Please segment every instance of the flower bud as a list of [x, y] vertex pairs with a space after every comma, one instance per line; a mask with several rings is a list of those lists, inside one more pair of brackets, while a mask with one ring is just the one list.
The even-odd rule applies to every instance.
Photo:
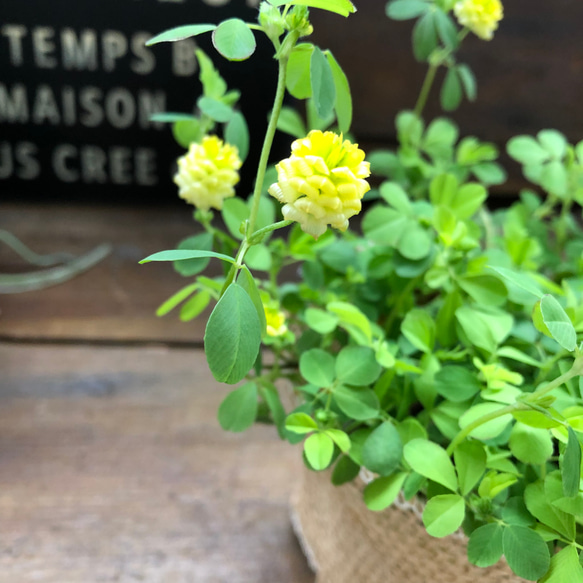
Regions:
[[364, 161], [365, 154], [358, 146], [332, 132], [323, 132], [315, 129], [305, 138], [293, 142], [291, 157], [281, 161], [276, 167], [278, 174], [278, 181], [270, 186], [269, 193], [283, 204], [282, 213], [285, 219], [297, 221], [303, 230], [317, 238], [325, 232], [328, 224], [344, 232], [348, 226], [348, 219], [361, 211], [361, 200], [370, 187], [366, 179], [370, 174], [370, 164]]
[[234, 196], [235, 192], [234, 187], [239, 181], [239, 175], [238, 171], [242, 164], [236, 147], [222, 142], [217, 136], [205, 136], [201, 143], [192, 143], [187, 153], [178, 159], [178, 171], [174, 177], [174, 182], [179, 186], [179, 196], [189, 203], [204, 211], [214, 208], [218, 210], [222, 210], [223, 200]]

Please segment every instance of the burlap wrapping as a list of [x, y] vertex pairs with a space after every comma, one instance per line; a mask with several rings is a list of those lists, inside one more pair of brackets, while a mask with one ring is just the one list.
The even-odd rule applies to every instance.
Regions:
[[332, 486], [328, 472], [310, 472], [306, 468], [302, 483], [292, 499], [292, 518], [296, 532], [313, 569], [317, 572], [316, 583], [517, 583], [525, 581], [515, 576], [504, 561], [486, 569], [478, 568], [468, 563], [465, 537], [455, 535], [440, 539], [429, 536], [415, 512], [392, 507], [382, 512], [373, 512], [367, 509], [362, 500], [363, 483], [358, 481], [338, 487]]

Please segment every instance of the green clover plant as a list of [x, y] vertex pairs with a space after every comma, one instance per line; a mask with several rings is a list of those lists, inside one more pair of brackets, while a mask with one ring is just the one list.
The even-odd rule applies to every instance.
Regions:
[[[454, 122], [442, 117], [425, 124], [422, 113], [440, 68], [445, 68], [440, 101], [445, 110], [455, 109], [463, 96], [476, 98], [476, 80], [457, 55], [468, 32], [489, 41], [503, 13], [499, 0], [392, 0], [386, 14], [395, 20], [418, 19], [412, 32], [415, 57], [429, 66], [415, 109], [396, 114], [398, 149], [372, 152], [367, 163], [357, 146], [325, 128], [336, 122], [339, 132], [348, 133], [353, 113], [348, 80], [332, 54], [306, 41], [312, 31], [308, 9], [323, 9], [345, 17], [356, 10], [349, 0], [271, 1], [261, 3], [257, 24], [230, 19], [221, 23], [183, 26], [154, 37], [150, 44], [210, 33], [219, 55], [235, 61], [252, 57], [256, 34], [265, 34], [273, 45], [279, 80], [251, 197], [234, 198], [238, 170], [249, 140], [242, 114], [235, 109], [238, 94], [228, 90], [209, 57], [198, 52], [204, 95], [196, 102], [200, 115], [183, 118], [172, 113], [158, 118], [173, 121], [177, 140], [190, 149], [175, 178], [183, 198], [197, 205], [195, 216], [203, 230], [181, 244], [179, 249], [160, 252], [143, 261], [172, 261], [181, 274], [193, 280], [158, 308], [161, 316], [180, 306], [180, 319], [189, 321], [214, 303], [203, 339], [209, 367], [217, 381], [240, 385], [227, 395], [217, 413], [223, 429], [242, 432], [258, 420], [272, 422], [283, 440], [302, 445], [306, 465], [316, 471], [331, 469], [331, 481], [338, 486], [355, 479], [364, 468], [375, 477], [364, 488], [364, 501], [372, 512], [388, 508], [399, 496], [424, 500], [423, 521], [429, 535], [442, 538], [461, 529], [468, 537], [468, 561], [484, 568], [504, 558], [517, 576], [539, 582], [583, 581], [583, 506], [581, 448], [583, 437], [583, 260], [583, 238], [577, 213], [583, 201], [583, 142], [571, 147], [559, 131], [543, 130], [536, 137], [520, 136], [509, 141], [508, 150], [534, 186], [506, 209], [491, 211], [486, 206], [488, 188], [506, 180], [495, 145], [462, 136]], [[270, 149], [277, 128], [295, 137], [291, 156], [269, 169]], [[283, 103], [285, 93], [306, 102], [306, 117]], [[210, 261], [220, 262], [223, 271], [216, 277], [202, 275]], [[286, 408], [280, 392], [293, 388], [295, 408]], [[364, 197], [362, 221], [348, 230], [348, 219], [360, 211]], [[223, 140], [206, 135], [224, 123]], [[225, 228], [215, 227], [213, 209], [220, 211]], [[377, 186], [368, 192], [369, 162]]]

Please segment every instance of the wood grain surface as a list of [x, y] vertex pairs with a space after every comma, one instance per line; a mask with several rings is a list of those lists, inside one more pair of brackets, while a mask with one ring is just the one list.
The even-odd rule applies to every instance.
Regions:
[[[213, 381], [200, 348], [205, 323], [183, 324], [173, 315], [159, 320], [153, 313], [157, 305], [186, 282], [166, 264], [138, 265], [138, 260], [153, 252], [175, 246], [176, 241], [194, 232], [188, 208], [152, 209], [10, 205], [0, 205], [0, 228], [6, 228], [39, 253], [62, 251], [82, 253], [105, 241], [113, 244], [113, 252], [103, 263], [69, 282], [44, 290], [0, 297], [0, 583], [313, 583], [314, 578], [291, 530], [287, 503], [298, 478], [301, 451], [281, 442], [271, 426], [256, 426], [244, 434], [225, 433], [216, 420], [217, 407], [231, 388]], [[0, 247], [0, 274], [28, 269], [12, 253]]]
[[[0, 295], [0, 339], [112, 341], [129, 342], [136, 341], [201, 343], [204, 331], [204, 319], [185, 324], [173, 313], [161, 319], [155, 316], [155, 309], [168, 297], [190, 282], [176, 273], [168, 263], [138, 264], [139, 260], [157, 251], [174, 248], [181, 239], [198, 232], [188, 206], [164, 207], [120, 207], [0, 204], [0, 228], [7, 229], [37, 253], [50, 253], [62, 251], [78, 254], [86, 252], [102, 243], [110, 243], [113, 247], [112, 253], [97, 266], [68, 282], [44, 290], [11, 295]], [[31, 270], [8, 249], [0, 244], [0, 273], [6, 273]]]
[[228, 389], [213, 382], [200, 351], [151, 347], [131, 348], [78, 347], [0, 344], [0, 583], [91, 583], [102, 582], [195, 583], [310, 583], [314, 580], [291, 530], [288, 514], [288, 501], [301, 461], [298, 450], [280, 442], [271, 426], [256, 426], [242, 436], [223, 432], [216, 420], [216, 408]]

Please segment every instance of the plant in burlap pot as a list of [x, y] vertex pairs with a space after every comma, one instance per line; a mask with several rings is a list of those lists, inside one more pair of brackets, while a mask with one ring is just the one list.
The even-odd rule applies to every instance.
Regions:
[[[494, 145], [462, 137], [454, 122], [442, 117], [425, 124], [421, 115], [438, 70], [446, 68], [440, 96], [443, 109], [454, 110], [463, 98], [475, 99], [477, 84], [469, 66], [456, 60], [463, 40], [470, 33], [489, 41], [503, 15], [500, 0], [395, 0], [387, 5], [387, 15], [396, 20], [415, 19], [413, 46], [417, 60], [428, 62], [428, 73], [415, 108], [395, 116], [399, 149], [366, 154], [346, 138], [353, 113], [348, 81], [333, 55], [302, 39], [312, 33], [308, 7], [348, 16], [355, 9], [349, 0], [268, 1], [260, 4], [258, 24], [237, 20], [180, 27], [153, 38], [151, 44], [212, 32], [213, 45], [224, 58], [237, 61], [253, 55], [256, 34], [265, 34], [273, 44], [279, 81], [251, 198], [234, 198], [238, 172], [249, 145], [244, 116], [210, 58], [199, 52], [203, 90], [195, 115], [168, 114], [157, 119], [174, 122], [175, 135], [190, 150], [179, 160], [176, 178], [180, 196], [197, 207], [195, 217], [204, 230], [173, 249], [147, 257], [147, 261], [172, 261], [179, 272], [194, 280], [159, 307], [160, 316], [180, 306], [180, 318], [189, 321], [214, 302], [204, 340], [209, 367], [217, 380], [237, 387], [224, 398], [218, 417], [225, 430], [242, 431], [257, 421], [272, 421], [283, 440], [302, 445], [305, 464], [310, 471], [294, 511], [319, 569], [319, 581], [543, 581], [547, 583], [583, 581], [579, 554], [582, 547], [583, 496], [580, 491], [583, 414], [582, 389], [583, 356], [577, 333], [583, 329], [582, 234], [571, 210], [583, 201], [583, 142], [573, 147], [557, 130], [513, 138], [507, 148], [534, 186], [507, 209], [491, 211], [485, 206], [488, 188], [505, 180]], [[271, 145], [277, 128], [296, 137], [289, 156], [268, 169]], [[283, 379], [292, 385], [299, 402], [287, 411], [277, 390]], [[282, 105], [286, 90], [296, 99], [307, 99], [306, 118]], [[200, 275], [211, 259], [224, 268], [218, 277]], [[287, 265], [297, 268], [297, 277], [285, 282], [281, 272]], [[362, 210], [366, 206], [360, 225], [348, 230], [348, 220]], [[214, 210], [220, 211], [225, 229], [213, 225]], [[368, 181], [371, 168], [380, 185], [371, 191]], [[223, 140], [214, 135], [222, 125]]]

